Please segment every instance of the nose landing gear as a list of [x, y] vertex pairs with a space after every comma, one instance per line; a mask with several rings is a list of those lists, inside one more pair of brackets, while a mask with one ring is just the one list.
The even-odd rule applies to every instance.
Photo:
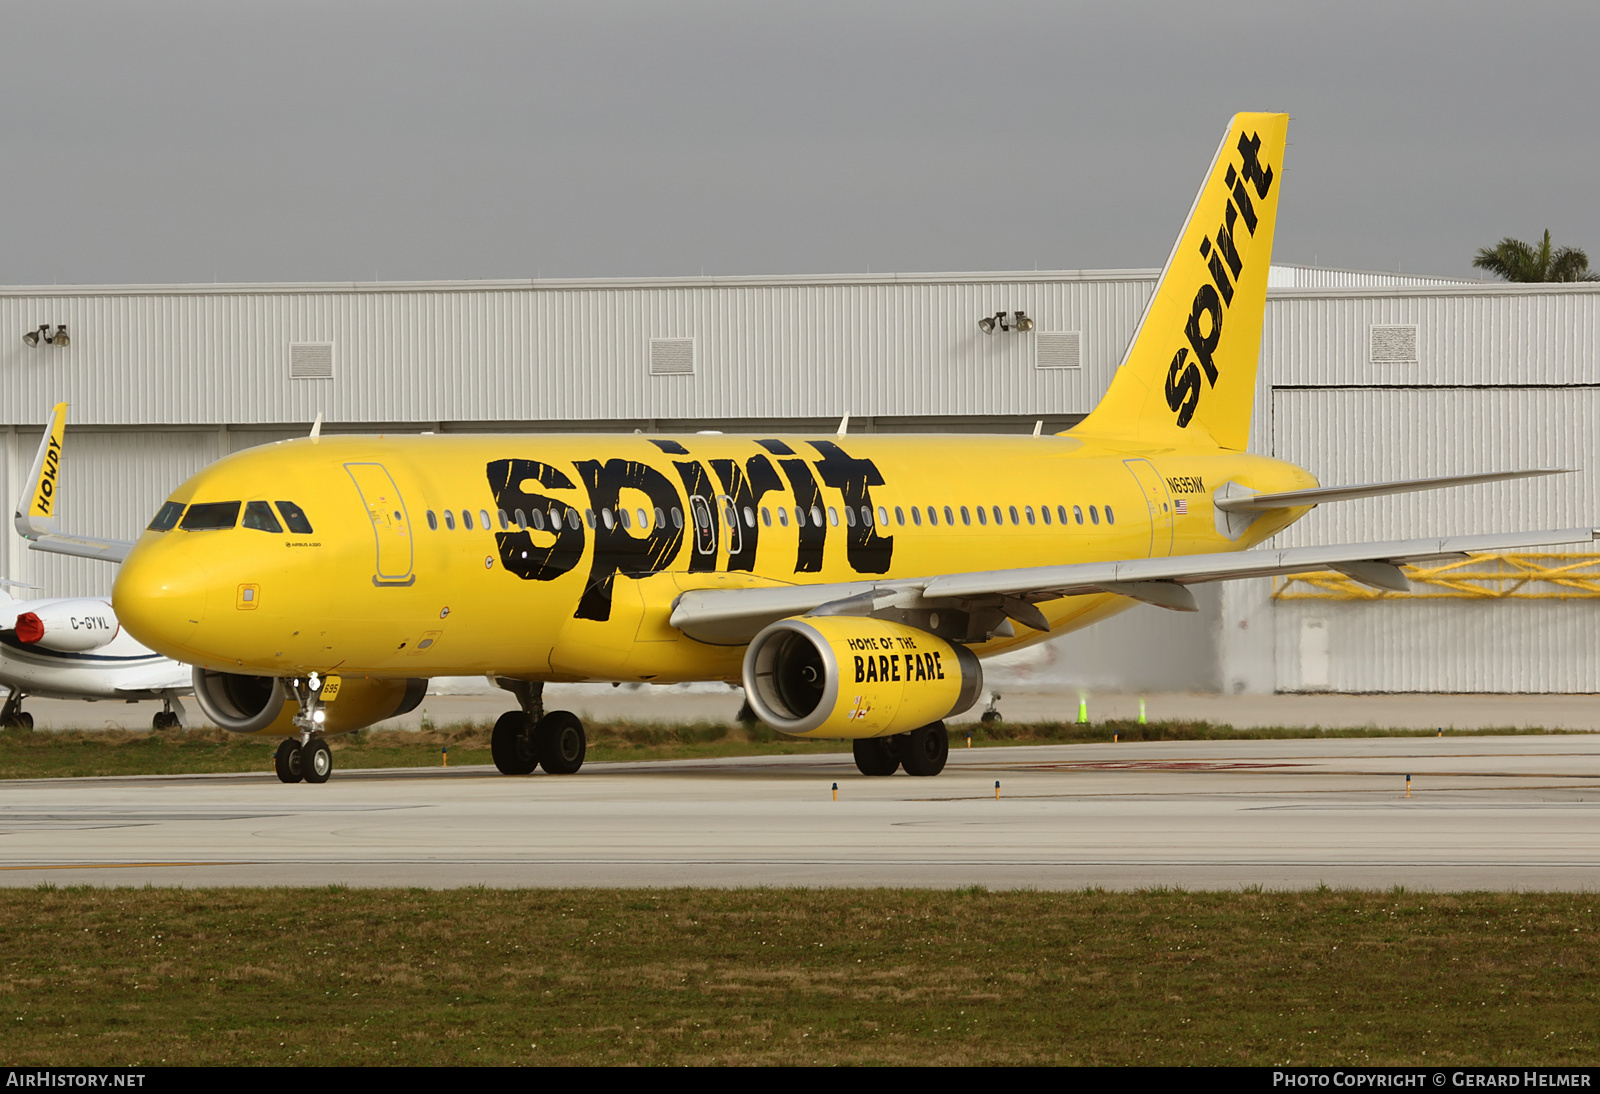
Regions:
[[322, 682], [314, 672], [307, 680], [296, 679], [288, 682], [287, 688], [298, 704], [298, 711], [292, 723], [299, 732], [299, 739], [289, 738], [281, 742], [275, 755], [275, 772], [280, 781], [287, 783], [305, 782], [319, 784], [327, 782], [333, 772], [333, 761], [330, 748], [320, 734], [325, 717], [318, 697]]

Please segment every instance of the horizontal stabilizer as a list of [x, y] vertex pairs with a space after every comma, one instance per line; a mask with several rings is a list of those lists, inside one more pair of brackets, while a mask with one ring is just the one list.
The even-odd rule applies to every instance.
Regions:
[[1244, 492], [1235, 483], [1227, 495], [1217, 496], [1214, 500], [1216, 508], [1231, 513], [1262, 512], [1277, 509], [1311, 506], [1325, 503], [1453, 487], [1571, 473], [1571, 469], [1556, 468], [1460, 475], [1349, 486], [1324, 487], [1270, 494]]

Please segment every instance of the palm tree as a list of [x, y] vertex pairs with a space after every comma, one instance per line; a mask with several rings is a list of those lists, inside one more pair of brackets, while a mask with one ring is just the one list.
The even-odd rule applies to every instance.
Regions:
[[1486, 270], [1503, 279], [1514, 282], [1571, 282], [1600, 280], [1600, 274], [1589, 272], [1587, 254], [1581, 249], [1565, 247], [1552, 251], [1549, 230], [1544, 231], [1542, 243], [1536, 247], [1508, 236], [1494, 247], [1481, 249], [1473, 262], [1474, 267]]

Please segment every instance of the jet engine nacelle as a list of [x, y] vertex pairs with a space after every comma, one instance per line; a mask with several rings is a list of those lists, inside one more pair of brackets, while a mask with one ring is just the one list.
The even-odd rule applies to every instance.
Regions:
[[[196, 667], [193, 672], [194, 694], [203, 712], [220, 727], [238, 733], [265, 733], [292, 735], [292, 721], [299, 707], [281, 679], [218, 672]], [[427, 679], [393, 679], [343, 678], [336, 698], [320, 707], [326, 716], [321, 728], [327, 734], [350, 732], [411, 711], [420, 703], [427, 690]]]
[[768, 626], [750, 643], [743, 664], [743, 680], [750, 707], [764, 723], [786, 734], [824, 738], [870, 738], [900, 734], [962, 712], [973, 706], [982, 688], [982, 669], [976, 656], [967, 648], [900, 624], [860, 617], [820, 616], [781, 620]]
[[13, 624], [17, 640], [25, 645], [34, 645], [57, 652], [81, 652], [100, 648], [111, 642], [120, 631], [119, 622], [110, 605], [102, 600], [85, 599], [50, 602], [18, 614]]

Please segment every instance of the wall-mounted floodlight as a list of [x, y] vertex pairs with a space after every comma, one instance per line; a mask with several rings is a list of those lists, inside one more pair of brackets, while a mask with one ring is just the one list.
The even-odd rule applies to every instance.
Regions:
[[42, 341], [47, 344], [63, 347], [70, 345], [70, 340], [66, 326], [61, 324], [57, 325], [53, 335], [48, 324], [42, 324], [35, 330], [30, 330], [23, 335], [23, 340], [29, 347], [36, 347]]
[[1021, 332], [1031, 331], [1034, 327], [1034, 321], [1019, 310], [1009, 314], [1003, 310], [979, 320], [978, 325], [983, 333], [992, 335], [997, 328], [1002, 331], [1015, 330]]

